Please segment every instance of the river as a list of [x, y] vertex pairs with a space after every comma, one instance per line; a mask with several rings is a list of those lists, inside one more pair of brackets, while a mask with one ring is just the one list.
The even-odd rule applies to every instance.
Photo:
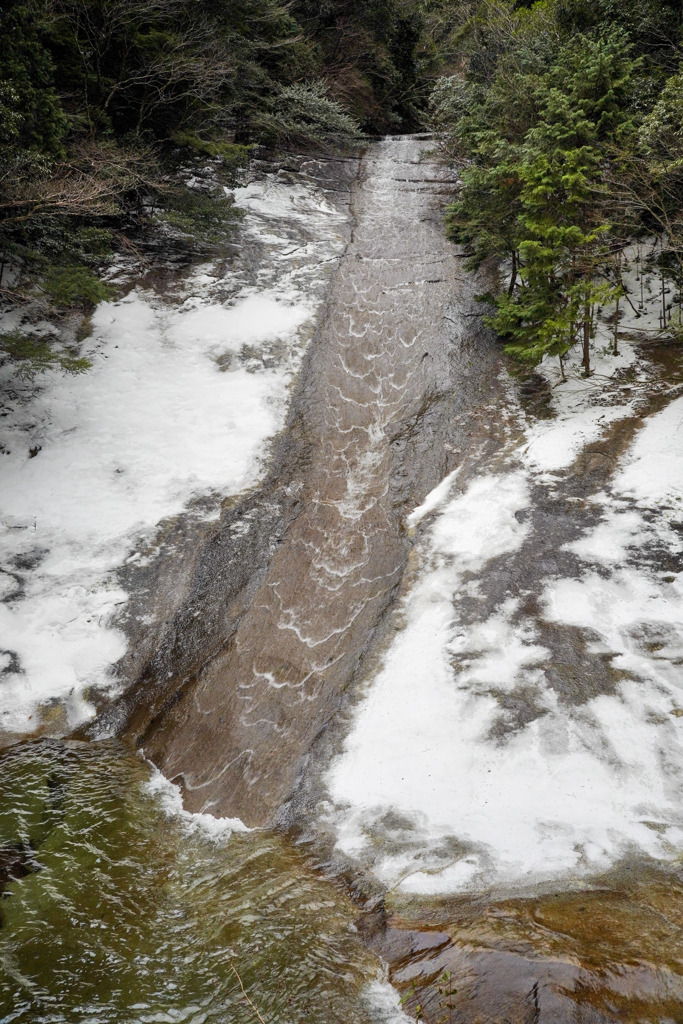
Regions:
[[[541, 376], [529, 395], [511, 379], [496, 341], [482, 325], [477, 293], [487, 289], [487, 276], [472, 277], [443, 233], [442, 209], [455, 183], [421, 136], [371, 142], [362, 157], [331, 164], [329, 174], [349, 200], [347, 243], [337, 259], [265, 478], [243, 497], [229, 500], [216, 521], [172, 535], [156, 576], [143, 569], [144, 617], [164, 619], [152, 642], [131, 626], [125, 685], [75, 737], [26, 741], [3, 754], [2, 835], [7, 902], [3, 905], [1, 1006], [7, 1021], [134, 1021], [399, 1022], [408, 1012], [431, 1024], [673, 1022], [683, 1013], [677, 652], [682, 644], [673, 498], [663, 492], [661, 525], [645, 515], [652, 499], [639, 493], [634, 436], [667, 412], [670, 357], [649, 353], [650, 393], [637, 406], [607, 389], [597, 400], [583, 388], [557, 399]], [[626, 586], [634, 596], [613, 620], [606, 613]], [[174, 594], [174, 551], [190, 550]], [[618, 387], [633, 379], [635, 363], [622, 362]], [[588, 543], [602, 524], [619, 520], [609, 536]]]

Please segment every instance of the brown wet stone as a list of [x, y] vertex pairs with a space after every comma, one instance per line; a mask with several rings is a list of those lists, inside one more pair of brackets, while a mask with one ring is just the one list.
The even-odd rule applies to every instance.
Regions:
[[0, 845], [0, 894], [4, 891], [8, 883], [19, 880], [40, 869], [40, 865], [36, 862], [33, 850], [20, 841]]
[[[420, 148], [414, 140], [392, 140], [370, 149], [354, 192], [354, 235], [331, 288], [272, 473], [259, 492], [225, 509], [220, 522], [206, 526], [201, 549], [192, 550], [181, 536], [183, 608], [177, 616], [168, 602], [169, 642], [150, 654], [125, 714], [126, 730], [169, 777], [182, 784], [187, 807], [240, 816], [249, 824], [275, 821], [294, 791], [302, 819], [321, 795], [314, 778], [343, 733], [347, 694], [381, 657], [383, 638], [401, 623], [386, 614], [417, 570], [400, 518], [458, 463], [463, 487], [474, 473], [506, 465], [499, 437], [484, 442], [492, 422], [491, 403], [496, 403], [492, 349], [473, 319], [458, 333], [446, 335], [442, 322], [453, 324], [472, 293], [440, 232], [435, 190], [426, 176], [419, 191], [397, 184], [403, 163]], [[604, 1024], [609, 1021], [683, 1023], [680, 883], [674, 875], [652, 881], [644, 877], [632, 883], [518, 900], [460, 899], [408, 908], [393, 894], [388, 917], [376, 912], [358, 923], [363, 939], [386, 958], [409, 1010], [420, 1004], [427, 1024]], [[548, 680], [564, 703], [581, 705], [600, 693], [613, 693], [624, 676], [607, 653], [593, 654], [591, 632], [544, 621], [535, 596], [550, 575], [571, 576], [579, 561], [561, 548], [600, 519], [589, 500], [605, 486], [647, 416], [671, 398], [655, 391], [639, 404], [639, 414], [608, 426], [551, 488], [539, 486], [525, 515], [534, 532], [520, 554], [490, 562], [478, 601], [459, 600], [464, 623], [488, 616], [510, 594], [526, 595], [520, 612], [538, 620], [540, 641], [549, 649]], [[500, 742], [538, 715], [533, 687], [498, 697], [502, 713], [493, 738]], [[436, 253], [445, 262], [437, 276], [426, 266]], [[415, 164], [415, 176], [433, 174], [433, 166]], [[464, 370], [475, 351], [479, 376]], [[192, 624], [212, 621], [211, 634]], [[448, 366], [457, 353], [457, 374]]]
[[165, 628], [163, 643], [156, 651], [143, 635], [141, 644], [151, 652], [135, 684], [109, 719], [182, 788], [187, 809], [240, 817], [249, 825], [272, 823], [296, 787], [316, 739], [336, 714], [401, 580], [411, 542], [401, 526], [406, 507], [417, 505], [454, 465], [473, 432], [481, 434], [486, 415], [469, 419], [469, 412], [495, 399], [497, 347], [477, 318], [459, 315], [473, 306], [474, 281], [465, 273], [442, 229], [441, 204], [448, 185], [446, 169], [421, 157], [425, 142], [405, 136], [370, 145], [352, 193], [353, 233], [333, 278], [316, 335], [309, 350], [287, 429], [279, 443], [273, 472], [259, 492], [224, 513], [220, 525], [211, 529], [202, 553], [184, 560], [178, 578], [184, 601]]
[[375, 936], [368, 939], [368, 944], [381, 951], [382, 957], [392, 964], [408, 963], [414, 958], [432, 957], [452, 945], [450, 935], [445, 932], [424, 931], [387, 927], [381, 934], [379, 939]]
[[[653, 873], [642, 867], [603, 879], [601, 889], [495, 901], [463, 897], [431, 902], [394, 896], [395, 912], [388, 914], [384, 930], [377, 930], [369, 943], [390, 962], [392, 980], [414, 1014], [419, 1003], [426, 1024], [603, 1024], [609, 1022], [676, 1024], [683, 1019], [683, 887], [676, 873]], [[422, 947], [414, 940], [419, 917], [429, 924]]]

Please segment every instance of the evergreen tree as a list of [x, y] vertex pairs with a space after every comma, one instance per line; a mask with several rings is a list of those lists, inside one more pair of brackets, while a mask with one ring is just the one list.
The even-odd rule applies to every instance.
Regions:
[[669, 127], [661, 133], [673, 158], [669, 166], [675, 176], [676, 111], [680, 112], [677, 87], [673, 80], [643, 125], [642, 109], [654, 71], [652, 53], [641, 54], [635, 41], [598, 18], [596, 31], [590, 18], [583, 19], [584, 32], [576, 33], [581, 6], [558, 2], [517, 4], [503, 0], [485, 0], [473, 5], [463, 32], [464, 69], [439, 84], [432, 99], [433, 120], [446, 154], [460, 164], [462, 185], [457, 201], [448, 208], [448, 225], [452, 237], [466, 247], [472, 267], [489, 259], [509, 261], [512, 273], [496, 299], [496, 312], [487, 320], [505, 340], [508, 352], [525, 362], [536, 363], [547, 354], [562, 355], [580, 340], [586, 374], [591, 372], [590, 342], [595, 332], [595, 309], [623, 294], [618, 258], [627, 234], [645, 229], [647, 206], [660, 208], [652, 197], [654, 161], [647, 165], [642, 153], [646, 133], [654, 159], [658, 134], [654, 118]]

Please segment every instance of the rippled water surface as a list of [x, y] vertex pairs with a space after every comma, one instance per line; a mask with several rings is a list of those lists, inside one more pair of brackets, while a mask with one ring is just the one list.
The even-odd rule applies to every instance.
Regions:
[[[482, 337], [475, 317], [460, 315], [473, 303], [474, 280], [467, 276], [443, 231], [442, 204], [451, 193], [447, 169], [428, 157], [429, 140], [399, 136], [369, 145], [351, 195], [353, 234], [332, 278], [321, 318], [296, 393], [277, 465], [256, 509], [247, 501], [237, 519], [231, 509], [220, 529], [220, 551], [235, 551], [224, 573], [207, 564], [206, 579], [216, 580], [211, 591], [193, 590], [187, 619], [175, 623], [165, 676], [155, 659], [132, 712], [124, 698], [126, 729], [167, 776], [181, 784], [187, 809], [240, 817], [249, 825], [270, 824], [297, 787], [310, 751], [324, 726], [333, 726], [367, 645], [389, 606], [404, 569], [409, 545], [400, 521], [404, 512], [417, 506], [452, 467], [453, 453], [472, 429], [454, 425], [454, 418], [491, 393], [492, 342]], [[189, 638], [204, 619], [196, 610], [217, 603], [221, 610], [218, 643], [197, 642], [204, 658], [189, 668], [182, 666], [182, 649], [192, 648]], [[237, 548], [251, 530], [270, 538], [260, 572], [253, 554]], [[247, 589], [242, 578], [247, 571], [254, 573]]]
[[[365, 1001], [366, 983], [378, 975], [378, 961], [360, 944], [353, 930], [353, 904], [332, 884], [313, 874], [303, 855], [274, 833], [258, 832], [213, 838], [186, 819], [168, 816], [146, 786], [151, 775], [145, 762], [114, 742], [91, 744], [37, 741], [8, 749], [0, 759], [0, 885], [7, 883], [0, 907], [0, 1019], [4, 1022], [211, 1022], [258, 1022], [256, 1008], [266, 1022], [368, 1022], [379, 1018]], [[254, 1007], [242, 995], [236, 970]]]

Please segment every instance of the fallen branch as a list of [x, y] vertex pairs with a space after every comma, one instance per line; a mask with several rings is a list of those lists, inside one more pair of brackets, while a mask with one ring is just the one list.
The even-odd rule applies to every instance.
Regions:
[[242, 992], [245, 998], [254, 1011], [261, 1024], [266, 1024], [266, 1023], [255, 1005], [248, 995], [246, 991], [241, 978], [235, 966], [231, 963], [231, 969], [237, 978]]

